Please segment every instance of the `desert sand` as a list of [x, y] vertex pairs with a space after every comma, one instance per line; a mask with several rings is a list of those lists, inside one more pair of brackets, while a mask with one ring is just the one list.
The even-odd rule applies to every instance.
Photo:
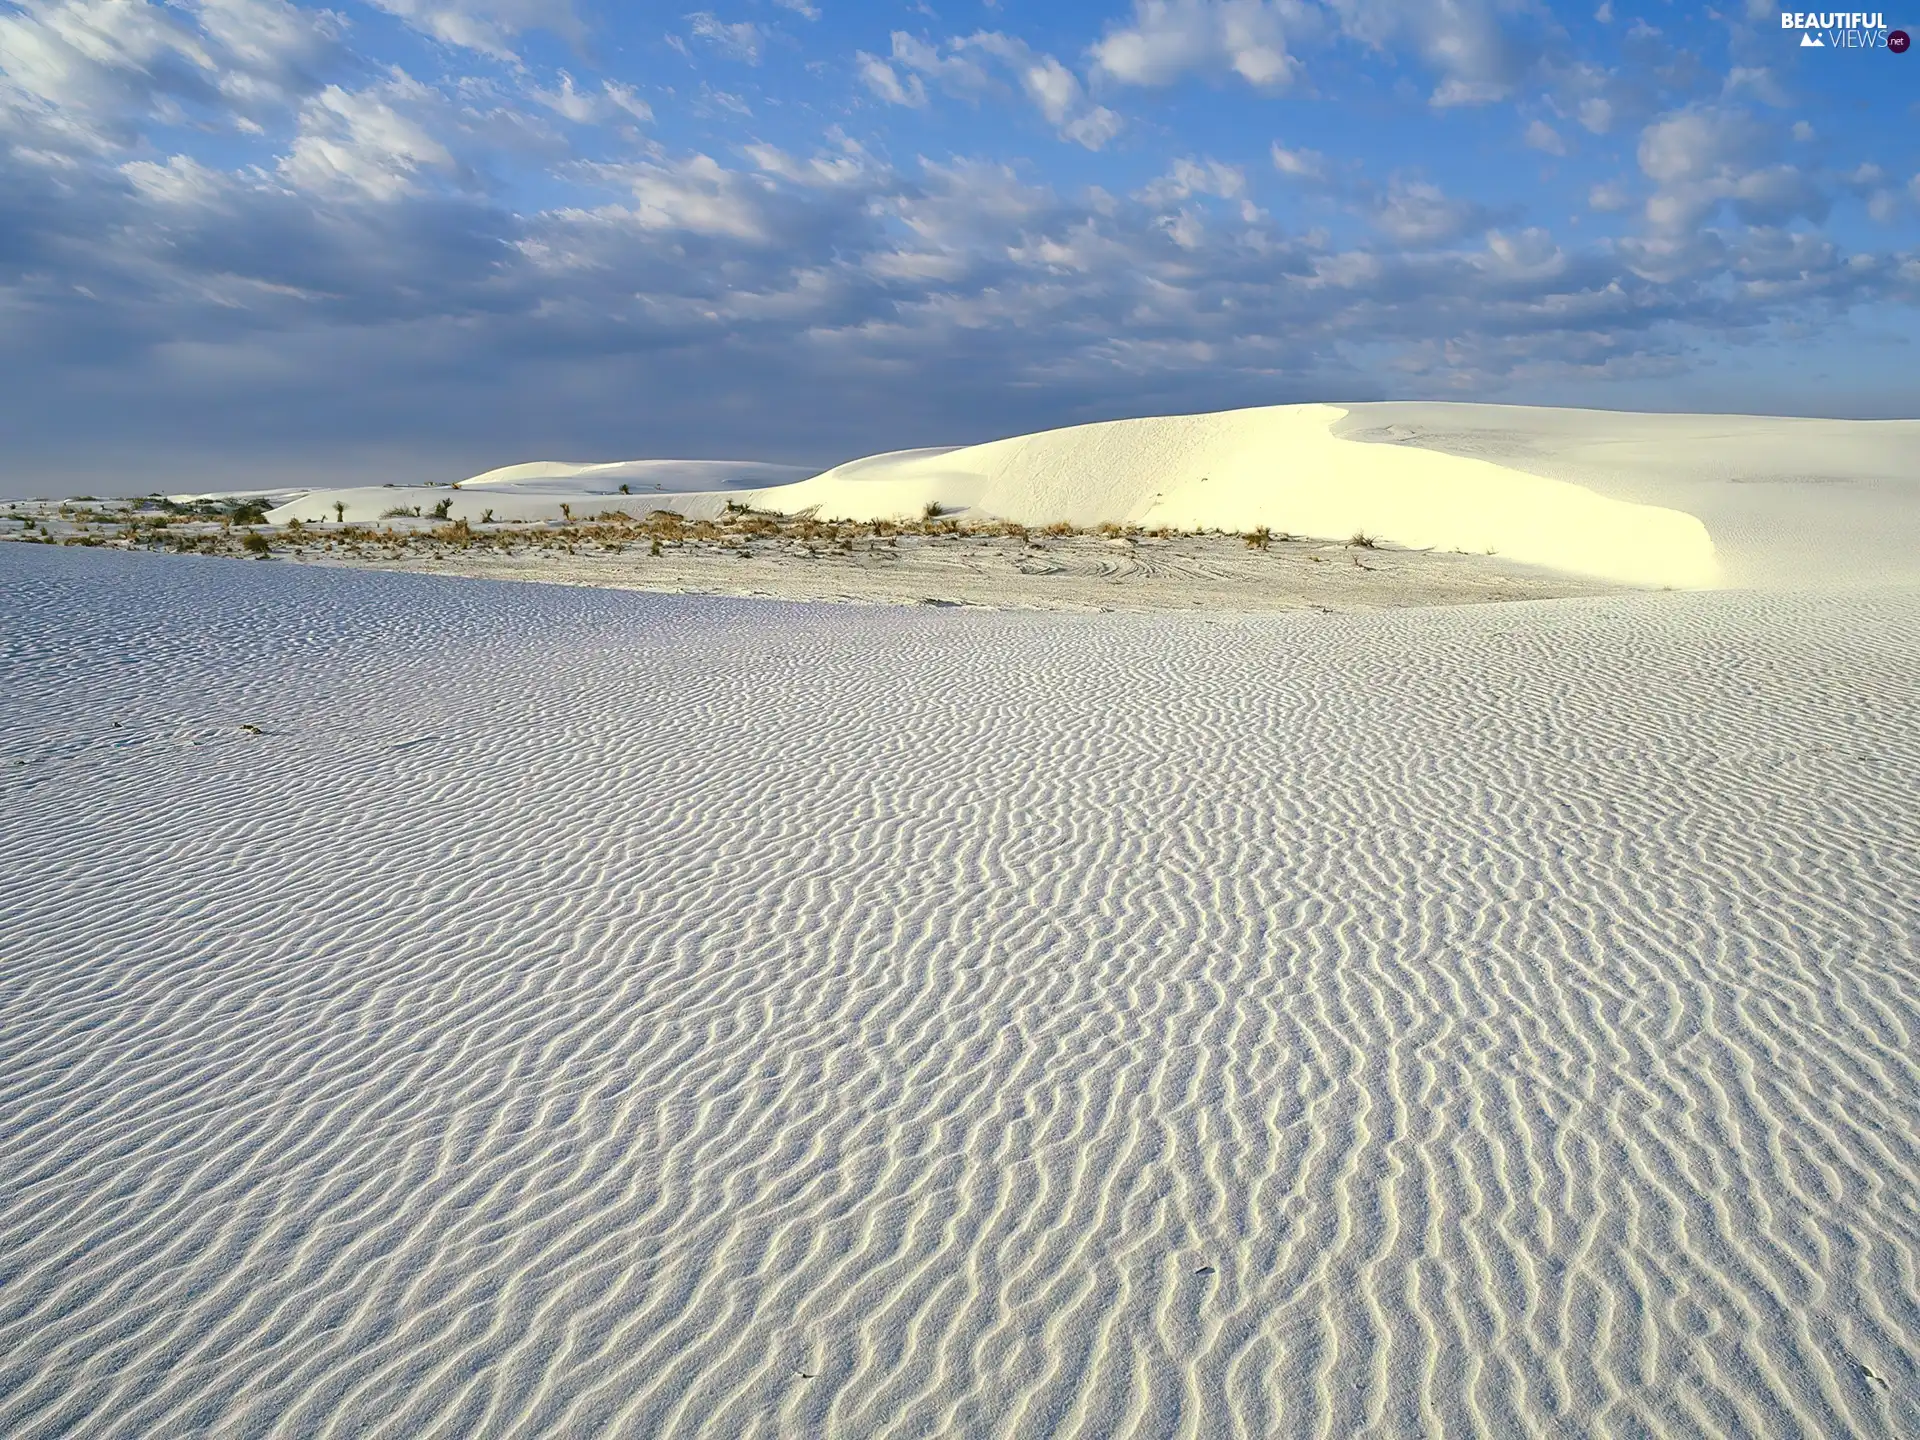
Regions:
[[[1541, 573], [1586, 576], [1609, 593], [1513, 603], [1251, 614], [1090, 614], [705, 598], [52, 546], [0, 545], [0, 867], [0, 1433], [10, 1435], [1902, 1435], [1920, 1427], [1920, 590], [1915, 425], [1362, 406], [1312, 418], [1341, 494], [1262, 497], [1229, 455], [1238, 426], [1165, 424], [1082, 465], [1044, 436], [998, 461], [951, 451], [929, 500], [1013, 509], [996, 485], [1025, 464], [1036, 517], [1097, 471], [1110, 489], [1079, 518], [1297, 530], [1373, 527], [1405, 549], [1502, 534]], [[1126, 455], [1179, 442], [1233, 504], [1143, 484]], [[920, 504], [925, 457], [871, 465], [876, 506]], [[786, 487], [697, 477], [674, 504]], [[861, 480], [799, 480], [851, 509]]]

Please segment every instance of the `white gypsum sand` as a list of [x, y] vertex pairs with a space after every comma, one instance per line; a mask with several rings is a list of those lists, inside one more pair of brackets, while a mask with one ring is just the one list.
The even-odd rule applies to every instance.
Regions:
[[[1920, 1429], [1920, 816], [1920, 585], [1888, 542], [1913, 524], [1913, 474], [1857, 454], [1762, 484], [1705, 473], [1573, 476], [1600, 494], [1700, 515], [1742, 588], [1364, 614], [1074, 615], [706, 600], [45, 547], [0, 546], [0, 866], [0, 1433], [845, 1435], [1900, 1434]], [[1421, 443], [1546, 448], [1574, 467], [1595, 438], [1537, 439], [1481, 419]], [[1806, 491], [1858, 493], [1822, 511]]]
[[[455, 521], [548, 519], [615, 508], [673, 510], [692, 518], [713, 518], [731, 504], [779, 514], [859, 521], [916, 518], [929, 511], [979, 521], [1239, 532], [1261, 529], [1339, 541], [1360, 532], [1403, 548], [1481, 554], [1606, 582], [1689, 587], [1713, 584], [1719, 573], [1708, 531], [1693, 515], [1645, 500], [1627, 500], [1584, 485], [1438, 449], [1357, 443], [1336, 433], [1361, 407], [1292, 404], [1207, 414], [1102, 422], [957, 449], [918, 449], [865, 457], [812, 476], [771, 485], [747, 462], [708, 462], [686, 474], [711, 477], [720, 489], [635, 486], [637, 466], [698, 467], [700, 462], [627, 462], [598, 466], [537, 462], [489, 472], [425, 498], [397, 487], [313, 491], [276, 507], [274, 522], [374, 521], [393, 509], [421, 509], [445, 501], [440, 518]], [[1430, 406], [1442, 422], [1453, 407]]]

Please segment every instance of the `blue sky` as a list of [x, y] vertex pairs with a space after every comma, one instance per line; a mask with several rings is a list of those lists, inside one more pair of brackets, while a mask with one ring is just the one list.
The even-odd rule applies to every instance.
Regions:
[[[1873, 32], [1806, 48], [1773, 4], [1682, 5], [1659, 0], [1106, 0], [1096, 3], [714, 0], [633, 6], [586, 0], [402, 0], [311, 6], [268, 0], [0, 0], [0, 269], [7, 491], [319, 480], [360, 465], [393, 479], [440, 478], [527, 457], [735, 456], [822, 463], [896, 445], [954, 443], [1089, 419], [1306, 399], [1415, 398], [1873, 416], [1920, 413], [1920, 54], [1892, 55]], [[1920, 34], [1920, 5], [1884, 19]]]

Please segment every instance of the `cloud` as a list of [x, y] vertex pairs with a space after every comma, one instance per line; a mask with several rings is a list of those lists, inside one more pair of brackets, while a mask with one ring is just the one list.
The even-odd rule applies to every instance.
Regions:
[[357, 93], [332, 84], [308, 102], [301, 112], [298, 135], [278, 166], [280, 174], [298, 189], [320, 192], [351, 191], [375, 200], [390, 201], [419, 192], [423, 172], [432, 171], [451, 177], [459, 168], [451, 152], [417, 119], [404, 112], [438, 97], [403, 74], [377, 86]]
[[1089, 51], [1098, 70], [1118, 83], [1163, 87], [1189, 75], [1234, 76], [1260, 89], [1281, 90], [1305, 73], [1299, 50], [1337, 35], [1393, 60], [1411, 52], [1440, 77], [1429, 100], [1440, 107], [1489, 103], [1512, 95], [1543, 52], [1545, 41], [1536, 10], [1525, 0], [1306, 0], [1135, 0], [1129, 20], [1112, 26]]
[[596, 165], [590, 171], [602, 183], [624, 184], [633, 203], [625, 208], [609, 207], [592, 213], [598, 219], [622, 218], [645, 231], [678, 231], [763, 244], [772, 240], [775, 231], [770, 221], [766, 186], [752, 176], [725, 167], [708, 155], [698, 153], [678, 162], [641, 161], [623, 165]]
[[924, 108], [927, 103], [926, 89], [919, 76], [909, 73], [904, 80], [887, 60], [861, 50], [856, 53], [857, 74], [870, 92], [889, 104], [912, 108]]
[[1645, 207], [1647, 223], [1655, 232], [1678, 233], [1704, 224], [1722, 204], [1729, 204], [1749, 224], [1777, 224], [1798, 216], [1820, 221], [1830, 206], [1812, 174], [1786, 163], [1766, 163], [1778, 150], [1778, 134], [1741, 106], [1698, 104], [1659, 117], [1643, 130], [1638, 149], [1640, 169], [1656, 186]]
[[213, 201], [223, 189], [226, 177], [186, 155], [173, 155], [163, 162], [135, 161], [121, 165], [120, 171], [142, 196], [168, 206], [203, 204]]
[[1597, 212], [1608, 213], [1623, 211], [1632, 207], [1633, 200], [1626, 188], [1617, 182], [1604, 182], [1590, 187], [1588, 198], [1589, 207]]
[[1492, 103], [1512, 94], [1540, 54], [1542, 42], [1525, 28], [1535, 12], [1520, 0], [1327, 0], [1344, 34], [1385, 54], [1396, 54], [1411, 46], [1440, 78], [1430, 102], [1439, 107]]
[[[943, 48], [898, 31], [892, 35], [891, 63], [861, 51], [857, 55], [860, 77], [869, 90], [888, 103], [918, 108], [926, 103], [923, 77], [947, 91], [976, 100], [995, 89], [995, 73], [1010, 78], [1061, 137], [1091, 150], [1100, 150], [1124, 128], [1120, 115], [1092, 101], [1080, 79], [1054, 56], [1034, 50], [1023, 41], [998, 32], [984, 31], [946, 41]], [[904, 84], [894, 65], [909, 72]]]
[[995, 32], [980, 32], [959, 44], [997, 58], [1017, 80], [1027, 97], [1062, 137], [1096, 151], [1118, 134], [1123, 124], [1118, 114], [1091, 101], [1078, 78], [1053, 56], [1035, 52], [1023, 42]]
[[1325, 177], [1326, 170], [1326, 157], [1318, 152], [1306, 149], [1290, 150], [1274, 140], [1270, 149], [1270, 155], [1275, 169], [1284, 175], [1300, 180], [1318, 180]]
[[1241, 169], [1215, 160], [1199, 161], [1189, 158], [1177, 159], [1167, 174], [1144, 186], [1139, 197], [1154, 206], [1199, 195], [1226, 199], [1244, 197], [1247, 192], [1246, 176]]
[[251, 130], [320, 86], [322, 73], [342, 59], [338, 44], [340, 21], [329, 12], [301, 12], [279, 0], [204, 0], [196, 6], [161, 6], [141, 0], [45, 0], [0, 13], [0, 131], [45, 153], [94, 154], [130, 145], [154, 118]]
[[842, 189], [854, 186], [873, 187], [887, 173], [860, 143], [838, 129], [828, 137], [834, 142], [834, 149], [820, 151], [808, 159], [802, 160], [777, 147], [761, 143], [748, 145], [745, 152], [761, 172], [810, 189]]
[[688, 15], [689, 33], [712, 46], [728, 57], [753, 66], [760, 63], [764, 38], [758, 27], [750, 21], [723, 22], [710, 12], [695, 12]]
[[1533, 149], [1557, 156], [1566, 156], [1567, 150], [1564, 140], [1552, 126], [1541, 120], [1533, 119], [1525, 128], [1522, 138], [1524, 144]]
[[1384, 196], [1377, 197], [1370, 208], [1370, 220], [1379, 229], [1402, 244], [1426, 246], [1446, 243], [1485, 226], [1491, 218], [1488, 211], [1478, 204], [1446, 196], [1437, 186], [1427, 182], [1394, 178]]
[[534, 101], [575, 124], [596, 124], [627, 119], [647, 124], [654, 118], [651, 108], [632, 88], [615, 81], [603, 81], [598, 87], [578, 88], [571, 73], [560, 71], [558, 87], [550, 89], [532, 86], [526, 92]]
[[584, 38], [584, 28], [572, 8], [571, 0], [369, 0], [373, 4], [403, 20], [408, 26], [441, 42], [511, 62], [518, 59], [513, 43], [521, 34], [535, 30], [545, 30], [576, 42]]
[[1257, 87], [1278, 89], [1296, 77], [1301, 67], [1289, 48], [1289, 30], [1311, 32], [1318, 27], [1312, 9], [1293, 0], [1136, 0], [1130, 23], [1114, 27], [1090, 49], [1095, 65], [1103, 74], [1123, 83], [1146, 86], [1165, 86], [1191, 73], [1224, 70]]

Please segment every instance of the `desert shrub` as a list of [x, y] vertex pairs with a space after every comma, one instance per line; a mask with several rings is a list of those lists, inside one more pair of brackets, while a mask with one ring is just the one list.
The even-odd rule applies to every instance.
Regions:
[[249, 554], [257, 556], [265, 556], [271, 553], [271, 547], [266, 538], [259, 533], [249, 531], [241, 541], [242, 549]]
[[267, 506], [264, 499], [244, 499], [233, 503], [227, 514], [234, 524], [251, 525], [264, 523], [267, 515]]
[[1369, 549], [1377, 548], [1377, 542], [1375, 538], [1370, 536], [1364, 531], [1356, 531], [1348, 542], [1349, 547]]
[[449, 517], [452, 498], [449, 496], [440, 500], [432, 508], [432, 518], [439, 520], [445, 520]]
[[345, 506], [344, 502], [334, 501], [332, 507], [335, 512], [337, 524], [344, 523], [344, 518]]
[[570, 504], [566, 502], [562, 502], [559, 507], [564, 521], [568, 523], [572, 522], [572, 513]]
[[1269, 546], [1271, 538], [1271, 532], [1269, 527], [1262, 526], [1246, 533], [1243, 538], [1248, 547], [1266, 550]]
[[618, 490], [619, 494], [627, 495], [631, 495], [631, 487], [629, 483], [624, 482], [619, 485]]
[[492, 523], [494, 514], [494, 510], [491, 507], [484, 510], [480, 523], [484, 525]]
[[421, 512], [418, 506], [408, 507], [396, 506], [382, 512], [380, 518], [384, 519], [401, 518], [418, 518]]
[[923, 517], [930, 520], [940, 518], [945, 512], [940, 503], [936, 501], [926, 503], [923, 512]]

